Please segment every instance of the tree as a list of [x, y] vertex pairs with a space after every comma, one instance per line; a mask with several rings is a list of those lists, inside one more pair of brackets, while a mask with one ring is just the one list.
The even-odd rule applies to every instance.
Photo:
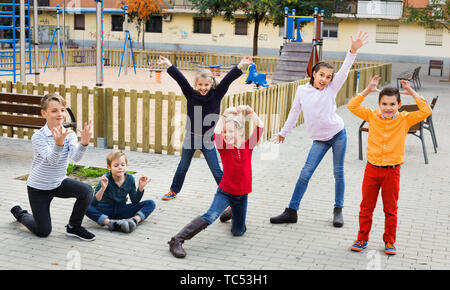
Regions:
[[[446, 0], [445, 4], [438, 0], [433, 0], [432, 3], [423, 8], [416, 8], [408, 5], [405, 9], [405, 17], [402, 21], [409, 23], [413, 22], [418, 24], [426, 28], [430, 28], [435, 29], [442, 26], [450, 33], [450, 21], [449, 16], [450, 4], [450, 0]], [[450, 70], [449, 73], [449, 79], [444, 81], [450, 82]]]
[[437, 0], [433, 0], [432, 2], [423, 8], [416, 8], [409, 5], [405, 7], [405, 17], [402, 21], [409, 23], [417, 23], [422, 26], [428, 28], [432, 28], [434, 29], [442, 26], [450, 32], [450, 21], [448, 13], [450, 9], [450, 0], [443, 1]]
[[199, 10], [200, 15], [208, 15], [213, 16], [223, 15], [226, 21], [234, 22], [237, 11], [243, 12], [248, 23], [254, 23], [253, 40], [253, 56], [256, 56], [258, 51], [258, 45], [259, 27], [261, 23], [267, 24], [272, 23], [276, 26], [280, 26], [284, 25], [284, 7], [295, 8], [297, 11], [296, 15], [312, 15], [315, 7], [325, 10], [325, 15], [330, 15], [334, 12], [336, 3], [344, 2], [343, 0], [331, 1], [307, 0], [300, 1], [296, 0], [191, 0], [195, 9]]
[[126, 4], [128, 5], [128, 10], [130, 18], [130, 21], [135, 22], [138, 29], [142, 34], [142, 49], [145, 49], [145, 25], [151, 18], [153, 16], [161, 13], [162, 9], [166, 7], [162, 0], [126, 0]]

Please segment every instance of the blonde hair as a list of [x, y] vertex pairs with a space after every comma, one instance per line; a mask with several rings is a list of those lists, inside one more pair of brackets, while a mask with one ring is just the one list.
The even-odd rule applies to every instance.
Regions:
[[217, 82], [211, 71], [206, 69], [198, 70], [195, 76], [195, 80], [194, 82], [196, 87], [198, 79], [201, 78], [209, 79], [211, 82], [211, 89], [215, 89], [217, 86]]
[[125, 161], [128, 166], [128, 163], [127, 158], [125, 153], [124, 153], [120, 150], [113, 150], [107, 155], [106, 159], [107, 161], [107, 165], [110, 166], [113, 160], [121, 158], [123, 156], [125, 157]]
[[241, 118], [238, 116], [227, 116], [225, 119], [224, 123], [226, 124], [229, 123], [233, 123], [236, 129], [242, 129], [244, 127], [242, 118]]
[[58, 102], [59, 103], [65, 107], [66, 106], [66, 102], [64, 98], [59, 95], [55, 93], [48, 93], [50, 94], [46, 94], [41, 100], [41, 108], [42, 110], [46, 110], [49, 102], [54, 101]]

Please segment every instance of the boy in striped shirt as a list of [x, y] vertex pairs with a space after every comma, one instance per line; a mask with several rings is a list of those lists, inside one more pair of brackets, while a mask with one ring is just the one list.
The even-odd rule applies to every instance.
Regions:
[[15, 218], [37, 236], [42, 237], [47, 237], [52, 229], [50, 213], [50, 203], [54, 197], [65, 198], [76, 198], [76, 199], [66, 232], [67, 235], [90, 241], [96, 239], [94, 235], [81, 226], [82, 221], [93, 195], [93, 190], [90, 185], [68, 178], [66, 172], [69, 157], [76, 162], [81, 160], [88, 146], [91, 136], [91, 121], [85, 123], [84, 130], [77, 130], [81, 135], [81, 142], [79, 143], [75, 132], [64, 127], [66, 101], [59, 94], [52, 93], [44, 96], [41, 101], [41, 114], [47, 121], [45, 125], [32, 136], [32, 144], [34, 152], [34, 157], [27, 183], [28, 196], [33, 215], [28, 213], [17, 204], [12, 205], [11, 212]]
[[[377, 87], [380, 77], [375, 75], [370, 81], [366, 89], [351, 99], [348, 104], [349, 111], [369, 123], [369, 130], [367, 150], [367, 161], [362, 187], [362, 201], [360, 205], [359, 222], [360, 227], [357, 239], [351, 247], [352, 251], [361, 251], [367, 247], [372, 222], [372, 218], [380, 188], [383, 201], [383, 208], [385, 215], [385, 231], [383, 237], [385, 244], [385, 253], [389, 255], [395, 255], [397, 251], [394, 245], [396, 238], [398, 199], [399, 195], [400, 165], [404, 163], [405, 141], [410, 127], [426, 119], [432, 112], [426, 101], [411, 88], [409, 81], [400, 81], [404, 91], [400, 92], [397, 88], [387, 87], [380, 91]], [[419, 110], [414, 112], [398, 111], [401, 106], [400, 93], [412, 96], [417, 104]], [[365, 97], [372, 92], [379, 92], [379, 110], [373, 110], [360, 105]]]

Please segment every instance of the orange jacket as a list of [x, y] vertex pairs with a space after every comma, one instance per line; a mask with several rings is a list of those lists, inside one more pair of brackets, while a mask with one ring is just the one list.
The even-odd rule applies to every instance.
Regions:
[[355, 115], [369, 123], [369, 130], [367, 150], [367, 161], [374, 165], [381, 166], [403, 164], [404, 160], [405, 144], [406, 137], [410, 127], [426, 119], [432, 113], [431, 109], [423, 98], [420, 97], [414, 98], [420, 110], [412, 112], [401, 111], [397, 113], [396, 119], [382, 119], [380, 109], [374, 110], [360, 105], [364, 99], [362, 95], [357, 95], [348, 102], [348, 109]]

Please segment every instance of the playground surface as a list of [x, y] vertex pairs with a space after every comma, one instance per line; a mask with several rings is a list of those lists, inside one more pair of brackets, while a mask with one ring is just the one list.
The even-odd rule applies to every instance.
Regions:
[[[359, 205], [361, 201], [361, 186], [366, 160], [358, 161], [358, 127], [362, 121], [343, 106], [336, 111], [345, 121], [348, 139], [345, 163], [346, 182], [345, 203], [343, 214], [345, 223], [342, 228], [333, 228], [332, 223], [334, 188], [331, 151], [326, 155], [311, 180], [300, 207], [298, 224], [270, 225], [269, 218], [282, 212], [287, 205], [312, 142], [303, 124], [296, 128], [287, 136], [285, 143], [278, 146], [268, 142], [258, 145], [253, 155], [253, 191], [248, 198], [247, 231], [242, 237], [233, 237], [230, 231], [230, 222], [224, 223], [218, 221], [184, 244], [187, 254], [186, 259], [175, 259], [169, 251], [167, 241], [193, 218], [204, 213], [209, 207], [216, 189], [215, 184], [204, 159], [193, 159], [182, 190], [178, 197], [171, 201], [161, 201], [161, 196], [167, 193], [180, 157], [127, 151], [130, 170], [135, 171], [138, 178], [143, 173], [152, 179], [145, 192], [143, 199], [153, 199], [158, 207], [132, 234], [110, 232], [86, 218], [82, 224], [97, 235], [94, 242], [85, 242], [65, 236], [65, 230], [74, 200], [53, 199], [51, 208], [53, 231], [48, 238], [36, 238], [14, 219], [9, 211], [11, 203], [18, 202], [29, 210], [25, 181], [13, 179], [29, 172], [33, 155], [30, 142], [26, 140], [0, 138], [0, 220], [0, 269], [246, 269], [251, 270], [280, 269], [450, 269], [450, 184], [448, 173], [448, 164], [450, 160], [450, 135], [448, 131], [450, 123], [450, 83], [439, 82], [440, 79], [448, 79], [448, 67], [441, 78], [435, 71], [430, 78], [424, 73], [420, 76], [423, 88], [418, 91], [430, 101], [434, 96], [440, 95], [433, 114], [439, 153], [434, 153], [429, 132], [424, 131], [429, 164], [424, 163], [422, 148], [419, 138], [409, 135], [406, 140], [405, 163], [401, 168], [398, 233], [396, 245], [399, 253], [395, 256], [385, 256], [383, 240], [384, 218], [381, 198], [378, 199], [368, 248], [359, 254], [348, 249], [357, 236]], [[105, 158], [109, 150], [90, 148], [79, 164], [105, 168]], [[392, 85], [400, 72], [414, 68], [417, 64], [393, 64]], [[370, 94], [362, 104], [372, 108], [376, 107], [378, 94]], [[402, 96], [403, 103], [413, 103], [409, 96]], [[364, 150], [367, 143], [367, 133], [363, 138]]]
[[[119, 71], [119, 67], [104, 67], [104, 81], [103, 88], [122, 89], [129, 90], [134, 89], [140, 92], [144, 90], [148, 90], [152, 93], [158, 91], [162, 91], [165, 95], [169, 92], [174, 92], [181, 95], [181, 90], [175, 80], [172, 79], [164, 69], [161, 76], [161, 84], [156, 81], [156, 73], [143, 68], [137, 68], [135, 75], [133, 67], [128, 67], [128, 72], [126, 76], [122, 67], [120, 78], [118, 75]], [[85, 86], [92, 88], [96, 86], [96, 68], [92, 66], [90, 67], [70, 67], [66, 68], [66, 88], [73, 84], [79, 88]], [[59, 71], [55, 68], [49, 68], [44, 73], [43, 68], [40, 73], [40, 82], [44, 84], [54, 84], [56, 85], [63, 84], [63, 68]], [[254, 90], [255, 84], [246, 84], [245, 82], [247, 75], [244, 70], [244, 74], [238, 79], [232, 83], [227, 94], [234, 94]], [[187, 80], [194, 86], [195, 71], [189, 71], [181, 70]], [[12, 81], [12, 76], [0, 76], [0, 81]], [[26, 82], [30, 82], [34, 83], [34, 75], [26, 75]], [[221, 72], [220, 76], [216, 77], [219, 81], [225, 76], [226, 72]], [[271, 80], [270, 76], [266, 76], [269, 84]]]

